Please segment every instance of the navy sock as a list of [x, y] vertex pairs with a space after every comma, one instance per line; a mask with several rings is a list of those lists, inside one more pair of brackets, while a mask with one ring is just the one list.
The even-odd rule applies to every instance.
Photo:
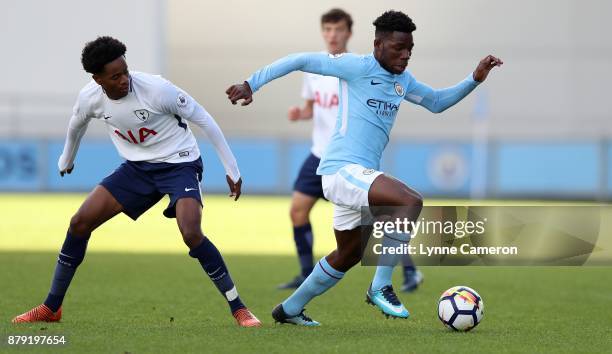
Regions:
[[68, 231], [63, 245], [59, 254], [50, 290], [46, 300], [43, 303], [55, 313], [61, 307], [64, 297], [77, 268], [82, 262], [84, 258], [89, 238], [89, 235], [82, 237], [74, 236]]
[[314, 264], [313, 257], [313, 236], [312, 229], [310, 223], [297, 227], [293, 227], [294, 239], [296, 246], [301, 269], [302, 276], [307, 277], [312, 272]]
[[407, 254], [402, 257], [403, 269], [404, 273], [409, 272], [415, 272], [416, 270], [416, 268], [411, 257]]
[[230, 307], [232, 314], [237, 310], [245, 307], [240, 298], [222, 257], [219, 251], [207, 237], [204, 237], [204, 240], [197, 246], [189, 251], [189, 255], [194, 258], [198, 259], [203, 269], [213, 282], [217, 288], [226, 299]]

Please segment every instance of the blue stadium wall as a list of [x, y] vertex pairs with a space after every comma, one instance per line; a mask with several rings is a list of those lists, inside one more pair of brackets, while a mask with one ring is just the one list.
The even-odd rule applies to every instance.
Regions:
[[[397, 142], [389, 146], [383, 159], [382, 169], [398, 178], [427, 197], [542, 198], [571, 199], [610, 199], [612, 195], [612, 142], [573, 142], [569, 143], [545, 142], [496, 142], [483, 146], [459, 141], [442, 143], [421, 141], [417, 142]], [[0, 191], [46, 192], [51, 191], [88, 191], [123, 162], [109, 141], [84, 140], [77, 156], [75, 172], [66, 178], [60, 178], [57, 171], [57, 161], [63, 146], [63, 141], [15, 140], [0, 141]], [[309, 152], [309, 142], [247, 139], [231, 139], [230, 144], [238, 160], [244, 182], [243, 192], [262, 194], [285, 194], [290, 192], [299, 167]], [[209, 193], [227, 193], [223, 168], [212, 147], [204, 142], [200, 147], [203, 153], [205, 167], [203, 189]]]

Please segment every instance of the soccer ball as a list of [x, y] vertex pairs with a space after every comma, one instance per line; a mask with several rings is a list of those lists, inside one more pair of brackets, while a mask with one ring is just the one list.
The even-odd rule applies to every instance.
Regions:
[[438, 302], [438, 317], [446, 327], [458, 331], [469, 331], [478, 325], [481, 321], [484, 314], [484, 302], [478, 293], [474, 290], [465, 286], [455, 286], [445, 291], [441, 296]]

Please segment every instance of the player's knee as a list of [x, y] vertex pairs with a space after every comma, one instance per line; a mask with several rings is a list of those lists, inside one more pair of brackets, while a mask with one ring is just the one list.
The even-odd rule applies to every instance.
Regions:
[[91, 223], [84, 217], [79, 212], [71, 218], [70, 223], [69, 230], [72, 235], [86, 237], [93, 231], [93, 227]]
[[182, 235], [184, 243], [190, 248], [191, 248], [195, 247], [201, 243], [201, 241], [204, 237], [203, 233], [202, 232], [199, 228], [192, 228], [190, 229], [182, 230]]
[[423, 207], [423, 197], [419, 194], [417, 194], [412, 197], [410, 206], [419, 214]]
[[408, 215], [403, 215], [406, 217], [415, 217], [419, 215], [423, 207], [423, 197], [417, 192], [411, 190], [407, 190], [401, 193], [401, 205], [406, 207], [402, 209], [402, 214], [410, 214]]
[[308, 223], [309, 215], [309, 211], [308, 209], [298, 205], [292, 204], [291, 208], [290, 209], [290, 217], [293, 225], [296, 226], [300, 226], [305, 224]]

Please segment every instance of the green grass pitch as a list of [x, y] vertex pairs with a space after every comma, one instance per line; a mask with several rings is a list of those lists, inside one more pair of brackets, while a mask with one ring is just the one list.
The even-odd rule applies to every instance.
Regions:
[[[83, 199], [85, 195], [0, 195], [0, 314], [0, 352], [15, 352], [29, 349], [33, 352], [234, 352], [268, 353], [339, 352], [397, 353], [464, 352], [554, 352], [579, 353], [608, 352], [612, 346], [611, 267], [424, 267], [425, 283], [415, 294], [399, 295], [411, 313], [409, 320], [388, 320], [372, 307], [365, 304], [363, 296], [375, 269], [359, 266], [350, 271], [340, 284], [308, 305], [308, 313], [323, 324], [319, 329], [273, 324], [269, 311], [291, 292], [275, 290], [275, 286], [296, 274], [297, 270], [288, 218], [288, 197], [245, 197], [236, 203], [218, 196], [206, 197], [203, 225], [205, 232], [221, 249], [243, 300], [264, 323], [263, 328], [249, 329], [237, 328], [225, 303], [196, 261], [188, 257], [174, 221], [161, 217], [164, 205], [160, 203], [135, 223], [121, 214], [94, 233], [85, 261], [79, 269], [64, 303], [64, 314], [61, 324], [11, 325], [10, 318], [40, 303], [44, 299], [69, 218]], [[456, 333], [446, 330], [436, 317], [436, 301], [441, 292], [454, 285], [466, 285], [478, 290], [485, 302], [485, 319], [473, 332]], [[331, 225], [331, 205], [319, 202], [312, 217], [315, 234], [315, 250], [320, 257], [334, 247]], [[14, 347], [7, 344], [7, 336], [15, 334], [47, 335], [63, 334], [68, 342], [65, 346]], [[395, 285], [401, 282], [400, 273], [396, 272]]]

